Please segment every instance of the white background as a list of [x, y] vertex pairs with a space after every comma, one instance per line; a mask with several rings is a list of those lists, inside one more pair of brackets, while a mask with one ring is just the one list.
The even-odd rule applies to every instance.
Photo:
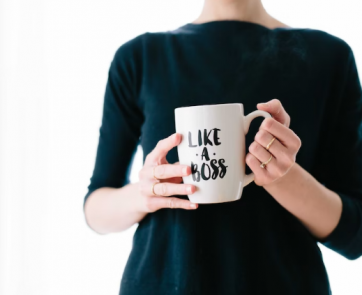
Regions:
[[[198, 16], [202, 6], [202, 0], [155, 1], [125, 0], [96, 1], [92, 0], [0, 0], [0, 202], [0, 295], [80, 295], [118, 294], [121, 275], [131, 248], [132, 238], [136, 225], [124, 232], [102, 236], [92, 231], [86, 225], [83, 213], [83, 200], [93, 168], [101, 117], [103, 98], [109, 65], [117, 48], [126, 41], [146, 31], [161, 31], [175, 28], [193, 20]], [[362, 70], [361, 12], [362, 5], [360, 0], [339, 1], [331, 0], [265, 0], [264, 4], [268, 11], [277, 18], [293, 27], [306, 27], [324, 30], [347, 41], [354, 51], [358, 66]], [[350, 261], [327, 249], [322, 248], [334, 295], [362, 295], [362, 259]], [[139, 148], [132, 174], [132, 181], [137, 181], [137, 173], [141, 166], [141, 152]]]

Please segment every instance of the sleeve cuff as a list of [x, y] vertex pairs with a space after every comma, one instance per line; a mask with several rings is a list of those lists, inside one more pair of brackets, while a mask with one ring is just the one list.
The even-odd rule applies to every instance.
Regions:
[[342, 201], [342, 213], [339, 222], [336, 227], [328, 237], [322, 241], [319, 242], [334, 251], [351, 260], [356, 259], [362, 255], [362, 222], [361, 218], [362, 212], [362, 206], [358, 202], [358, 201], [340, 192], [336, 192], [340, 197]]

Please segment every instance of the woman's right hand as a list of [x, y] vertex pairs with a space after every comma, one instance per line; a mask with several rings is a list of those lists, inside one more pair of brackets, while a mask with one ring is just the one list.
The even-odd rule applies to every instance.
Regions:
[[[154, 212], [160, 209], [165, 208], [196, 209], [199, 204], [192, 203], [188, 200], [173, 197], [173, 195], [188, 195], [194, 193], [196, 189], [195, 185], [181, 183], [182, 181], [182, 176], [186, 176], [191, 174], [191, 167], [187, 165], [181, 165], [177, 162], [173, 164], [168, 163], [166, 156], [169, 151], [180, 143], [182, 139], [182, 135], [178, 133], [175, 133], [159, 141], [154, 149], [146, 156], [144, 166], [139, 172], [139, 180], [138, 184], [140, 195], [142, 211], [147, 212]], [[159, 182], [154, 185], [154, 190], [155, 196], [152, 192], [152, 186], [154, 182]], [[153, 176], [157, 178], [156, 180]]]

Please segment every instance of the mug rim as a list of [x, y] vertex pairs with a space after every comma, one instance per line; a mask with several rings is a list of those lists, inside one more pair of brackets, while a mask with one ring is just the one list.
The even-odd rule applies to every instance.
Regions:
[[233, 105], [231, 106], [240, 105], [243, 107], [243, 104], [241, 103], [222, 103], [220, 104], [211, 104], [201, 105], [189, 106], [179, 107], [175, 108], [175, 111], [179, 109], [195, 108], [206, 107], [215, 107], [226, 106]]

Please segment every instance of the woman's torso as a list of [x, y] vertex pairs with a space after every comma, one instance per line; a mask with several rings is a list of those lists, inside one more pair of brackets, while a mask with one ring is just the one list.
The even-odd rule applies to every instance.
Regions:
[[[157, 142], [175, 132], [174, 109], [183, 106], [237, 102], [244, 105], [245, 114], [252, 112], [258, 103], [278, 97], [291, 118], [290, 128], [302, 139], [302, 146], [296, 160], [303, 168], [312, 173], [318, 142], [323, 139], [322, 122], [326, 123], [334, 110], [331, 106], [333, 98], [334, 77], [337, 70], [333, 66], [333, 59], [338, 57], [339, 39], [320, 31], [304, 29], [279, 29], [271, 30], [256, 24], [237, 21], [221, 21], [198, 25], [188, 24], [173, 31], [143, 34], [138, 39], [141, 55], [139, 100], [144, 116], [140, 141], [145, 156], [153, 149]], [[132, 250], [122, 278], [120, 294], [126, 295], [157, 294], [310, 294], [330, 294], [328, 279], [319, 248], [315, 240], [303, 225], [262, 188], [251, 182], [244, 190], [241, 200], [227, 203], [200, 205], [197, 210], [163, 209], [147, 215], [139, 224], [134, 237]], [[253, 121], [246, 139], [246, 147], [251, 144], [262, 120], [260, 118]], [[177, 151], [174, 147], [166, 157], [170, 164], [178, 161]]]

